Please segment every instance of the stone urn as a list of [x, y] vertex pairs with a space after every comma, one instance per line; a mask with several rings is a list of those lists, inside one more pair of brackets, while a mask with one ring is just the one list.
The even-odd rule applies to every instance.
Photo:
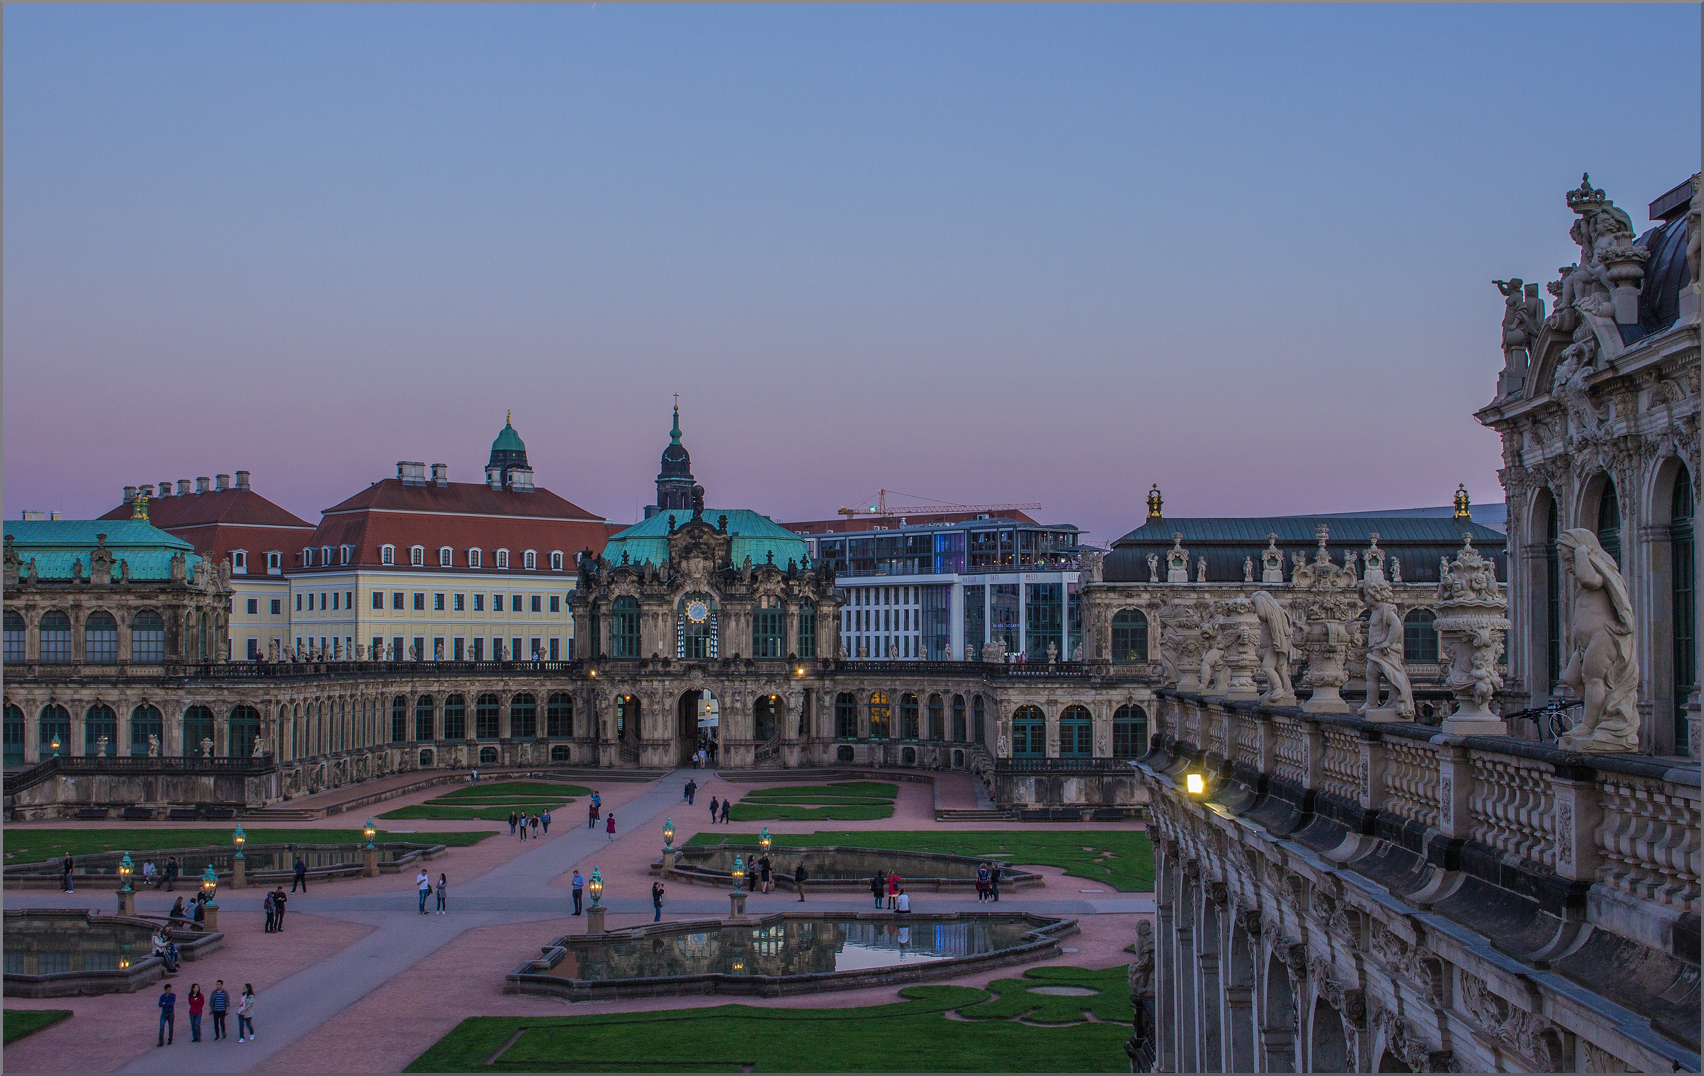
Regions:
[[1464, 547], [1453, 560], [1442, 561], [1434, 627], [1439, 634], [1440, 656], [1446, 666], [1445, 685], [1457, 696], [1457, 710], [1442, 723], [1443, 732], [1461, 735], [1507, 735], [1507, 724], [1489, 706], [1501, 684], [1495, 668], [1510, 622], [1505, 618], [1506, 604], [1495, 579], [1495, 565], [1472, 548], [1470, 538], [1464, 534]]
[[1222, 659], [1225, 680], [1223, 696], [1230, 700], [1255, 700], [1261, 696], [1253, 675], [1260, 665], [1258, 647], [1260, 624], [1251, 600], [1246, 597], [1228, 600], [1218, 623], [1220, 644], [1224, 647]]
[[1605, 250], [1601, 256], [1605, 275], [1610, 285], [1615, 321], [1623, 325], [1638, 324], [1638, 305], [1640, 286], [1650, 254], [1648, 250], [1633, 246], [1631, 242], [1620, 242]]

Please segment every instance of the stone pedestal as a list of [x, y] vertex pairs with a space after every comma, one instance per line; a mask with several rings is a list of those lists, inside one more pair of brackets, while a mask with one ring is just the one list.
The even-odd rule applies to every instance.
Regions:
[[363, 853], [363, 861], [362, 876], [371, 878], [379, 875], [379, 855], [377, 849], [365, 849]]
[[744, 919], [746, 915], [746, 908], [747, 894], [741, 890], [734, 890], [730, 895], [731, 917]]
[[135, 916], [135, 890], [120, 889], [117, 895], [118, 899], [118, 905], [117, 916]]
[[662, 862], [662, 869], [665, 876], [666, 876], [675, 869], [677, 857], [677, 850], [672, 848], [666, 848], [663, 853]]
[[216, 902], [208, 902], [204, 907], [204, 920], [202, 926], [202, 930], [209, 933], [218, 931], [218, 906]]
[[587, 910], [587, 934], [601, 934], [606, 932], [605, 923], [605, 914], [607, 909], [600, 907], [595, 907]]
[[1261, 693], [1254, 679], [1254, 671], [1259, 668], [1259, 649], [1260, 621], [1253, 611], [1252, 603], [1245, 599], [1235, 599], [1229, 604], [1233, 607], [1221, 623], [1220, 639], [1226, 644], [1222, 660], [1226, 671], [1225, 698], [1233, 700], [1254, 700], [1259, 698]]
[[233, 871], [232, 886], [239, 888], [246, 888], [248, 884], [246, 876], [246, 858], [239, 854], [233, 860]]
[[1302, 706], [1303, 711], [1309, 713], [1349, 713], [1351, 708], [1338, 691], [1349, 678], [1346, 664], [1349, 648], [1349, 631], [1344, 623], [1334, 620], [1312, 620], [1308, 626], [1305, 643], [1309, 664], [1303, 685], [1312, 689], [1312, 695]]

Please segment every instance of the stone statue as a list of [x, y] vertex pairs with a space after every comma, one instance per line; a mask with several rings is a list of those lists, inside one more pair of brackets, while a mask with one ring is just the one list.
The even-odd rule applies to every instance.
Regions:
[[253, 744], [250, 757], [259, 758], [265, 755], [262, 739], [257, 735], [253, 737]]
[[1070, 658], [1072, 662], [1081, 662], [1083, 659], [1083, 648], [1080, 641], [1077, 646], [1073, 648]]
[[1392, 567], [1391, 574], [1391, 581], [1393, 585], [1400, 585], [1402, 582], [1400, 564], [1400, 558], [1392, 557], [1391, 562]]
[[1009, 757], [1008, 742], [1007, 737], [1002, 733], [998, 738], [997, 743], [997, 757]]
[[1167, 583], [1185, 583], [1189, 582], [1188, 563], [1188, 552], [1181, 547], [1182, 532], [1174, 532], [1172, 536], [1174, 543], [1173, 549], [1166, 551]]
[[1567, 637], [1571, 655], [1560, 679], [1583, 698], [1581, 721], [1563, 738], [1564, 745], [1580, 751], [1602, 753], [1638, 751], [1639, 718], [1637, 713], [1638, 669], [1632, 608], [1626, 584], [1616, 563], [1602, 547], [1593, 531], [1584, 528], [1563, 531], [1557, 542], [1564, 552], [1563, 565], [1574, 582], [1571, 620]]
[[1127, 980], [1132, 994], [1137, 997], [1154, 997], [1155, 961], [1155, 951], [1151, 925], [1146, 919], [1137, 922], [1137, 937], [1134, 945], [1135, 957], [1128, 967]]
[[107, 736], [103, 735], [97, 738], [97, 746], [96, 757], [106, 757], [109, 740]]
[[1046, 650], [1048, 664], [1056, 663], [1059, 649], [1055, 641], [1050, 640]]
[[1245, 556], [1243, 564], [1243, 581], [1246, 583], [1253, 583], [1253, 578], [1254, 565], [1252, 557]]
[[1562, 404], [1567, 416], [1571, 434], [1576, 437], [1594, 432], [1603, 426], [1605, 419], [1603, 414], [1590, 397], [1590, 378], [1597, 372], [1593, 362], [1592, 350], [1576, 342], [1565, 349], [1555, 371], [1550, 392]]
[[152, 758], [160, 757], [160, 739], [158, 735], [150, 734], [148, 737], [148, 744], [147, 757]]
[[1159, 583], [1159, 558], [1157, 554], [1151, 553], [1146, 556], [1147, 565], [1149, 569], [1150, 577], [1149, 582], [1154, 583]]
[[[1368, 581], [1361, 585], [1362, 600], [1368, 607], [1366, 655], [1366, 701], [1358, 712], [1367, 720], [1413, 720], [1415, 712], [1412, 688], [1405, 670], [1403, 651], [1404, 636], [1401, 618], [1397, 614], [1390, 585], [1381, 581]], [[1380, 707], [1381, 679], [1391, 686], [1390, 707]]]
[[1266, 689], [1259, 698], [1262, 703], [1277, 706], [1294, 706], [1296, 702], [1289, 666], [1293, 653], [1293, 628], [1287, 612], [1268, 591], [1261, 590], [1252, 595], [1254, 610], [1260, 621], [1260, 631], [1258, 643], [1260, 666], [1266, 682]]
[[1107, 749], [1107, 739], [1103, 736], [1097, 740], [1097, 757], [1109, 757], [1109, 753]]
[[211, 758], [214, 744], [212, 739], [204, 736], [199, 742], [201, 753], [201, 757], [205, 759]]
[[1198, 558], [1195, 581], [1198, 583], [1204, 583], [1208, 580], [1206, 578], [1207, 564], [1204, 556]]

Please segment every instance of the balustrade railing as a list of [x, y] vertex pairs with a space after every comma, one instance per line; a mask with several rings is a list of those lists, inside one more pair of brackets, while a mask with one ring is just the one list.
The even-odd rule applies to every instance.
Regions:
[[1360, 790], [1360, 770], [1361, 752], [1358, 740], [1347, 731], [1339, 729], [1326, 729], [1324, 733], [1325, 749], [1322, 764], [1322, 778], [1325, 791], [1352, 802], [1358, 798]]

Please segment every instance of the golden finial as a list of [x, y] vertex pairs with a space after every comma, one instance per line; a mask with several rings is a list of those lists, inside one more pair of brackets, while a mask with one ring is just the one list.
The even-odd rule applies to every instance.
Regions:
[[506, 418], [506, 426], [512, 426], [512, 409], [507, 411]]
[[133, 509], [132, 520], [148, 521], [148, 494], [145, 487], [139, 489], [133, 503]]
[[1162, 495], [1157, 483], [1154, 483], [1147, 496], [1148, 516], [1150, 520], [1162, 519]]
[[1460, 483], [1454, 497], [1454, 514], [1453, 519], [1457, 521], [1471, 521], [1469, 493], [1465, 490], [1465, 483]]

